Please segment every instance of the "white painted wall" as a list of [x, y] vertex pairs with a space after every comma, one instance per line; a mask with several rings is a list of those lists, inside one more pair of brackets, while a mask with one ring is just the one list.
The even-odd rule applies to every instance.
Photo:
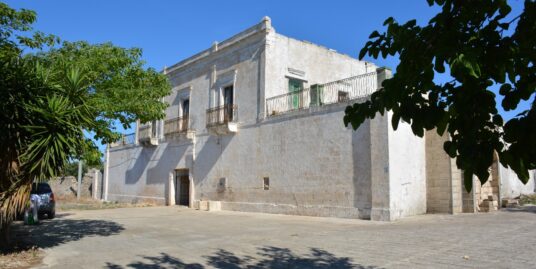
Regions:
[[[298, 40], [276, 33], [274, 29], [273, 31], [268, 32], [267, 38], [268, 42], [267, 53], [267, 60], [269, 64], [266, 67], [266, 98], [287, 93], [288, 91], [288, 82], [287, 77], [297, 78], [305, 81], [304, 87], [306, 88], [314, 84], [319, 84], [326, 83], [370, 72], [375, 72], [377, 67], [373, 64], [368, 62], [360, 61], [347, 55], [341, 54], [327, 48], [305, 41]], [[295, 69], [304, 72], [303, 76], [290, 73], [289, 68]]]
[[501, 198], [515, 198], [523, 194], [533, 194], [535, 191], [535, 181], [534, 177], [535, 175], [535, 171], [529, 171], [530, 180], [525, 184], [520, 181], [515, 172], [509, 168], [505, 168], [500, 164], [498, 165], [499, 169], [500, 185], [500, 194]]
[[391, 215], [393, 219], [426, 213], [426, 178], [425, 139], [415, 136], [412, 131], [410, 125], [401, 121], [396, 132], [392, 127], [390, 118], [393, 113], [389, 112], [389, 137], [388, 141], [389, 147], [389, 166], [390, 188], [390, 197]]
[[[334, 105], [311, 111], [299, 112], [275, 118], [263, 118], [264, 91], [288, 90], [286, 76], [289, 67], [303, 70], [316, 83], [322, 83], [364, 73], [363, 63], [318, 46], [277, 35], [266, 20], [263, 26], [255, 26], [258, 32], [244, 31], [249, 35], [241, 40], [239, 35], [230, 39], [241, 41], [231, 44], [224, 40], [225, 47], [202, 52], [206, 56], [184, 60], [188, 64], [172, 66], [167, 71], [173, 86], [173, 93], [164, 100], [171, 105], [166, 112], [166, 119], [178, 117], [181, 100], [188, 95], [190, 100], [190, 127], [196, 131], [195, 141], [187, 141], [182, 138], [171, 141], [164, 137], [156, 147], [131, 146], [113, 149], [110, 153], [110, 200], [134, 200], [149, 197], [163, 204], [170, 192], [169, 173], [177, 168], [190, 168], [195, 184], [195, 199], [212, 200], [221, 200], [224, 209], [307, 215], [369, 218], [371, 204], [370, 181], [370, 132], [367, 121], [357, 132], [343, 126], [344, 105]], [[235, 102], [238, 106], [239, 133], [222, 136], [211, 135], [207, 132], [205, 119], [207, 110], [211, 105], [210, 92], [227, 85], [231, 81], [235, 87]], [[270, 190], [263, 190], [263, 177], [270, 177]], [[268, 44], [267, 35], [278, 38], [279, 42]], [[277, 57], [266, 55], [265, 49], [272, 50]], [[278, 65], [278, 72], [269, 73], [268, 69]], [[220, 186], [222, 177], [226, 179], [227, 186]], [[284, 61], [276, 62], [284, 54]]]
[[159, 204], [164, 204], [168, 201], [169, 185], [169, 173], [175, 169], [192, 167], [193, 151], [192, 144], [180, 144], [171, 142], [161, 144], [157, 147], [145, 146], [129, 146], [113, 148], [110, 151], [109, 180], [109, 188], [108, 199], [114, 201], [125, 201], [129, 202], [144, 201], [150, 201]]

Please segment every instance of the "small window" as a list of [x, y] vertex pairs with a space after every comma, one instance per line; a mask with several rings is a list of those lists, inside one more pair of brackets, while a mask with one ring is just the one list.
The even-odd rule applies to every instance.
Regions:
[[265, 190], [269, 190], [269, 183], [270, 185], [269, 181], [269, 177], [264, 177], [263, 180], [263, 189]]
[[227, 178], [223, 177], [219, 179], [218, 187], [221, 188], [227, 188]]

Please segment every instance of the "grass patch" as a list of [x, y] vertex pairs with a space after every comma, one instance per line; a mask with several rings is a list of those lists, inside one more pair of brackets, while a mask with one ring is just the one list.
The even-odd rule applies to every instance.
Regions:
[[519, 200], [521, 205], [526, 205], [530, 204], [532, 205], [536, 205], [536, 194], [532, 194], [528, 195], [521, 195], [520, 200]]

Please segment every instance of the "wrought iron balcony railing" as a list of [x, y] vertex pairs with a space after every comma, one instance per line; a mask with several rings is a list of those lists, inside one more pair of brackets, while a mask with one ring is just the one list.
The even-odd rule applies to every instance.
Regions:
[[152, 129], [150, 124], [148, 125], [147, 125], [139, 127], [138, 132], [138, 137], [139, 141], [147, 141], [151, 139], [152, 137]]
[[114, 143], [110, 143], [111, 147], [115, 147], [127, 145], [133, 145], [136, 143], [135, 138], [135, 133], [130, 133], [132, 134], [123, 134], [120, 140], [119, 140]]
[[309, 88], [276, 96], [266, 99], [266, 112], [268, 116], [272, 116], [292, 111], [308, 108], [314, 106], [320, 106], [337, 103], [347, 102], [368, 96], [377, 90], [377, 72], [372, 72], [324, 84], [317, 84], [313, 85]]
[[169, 135], [177, 133], [183, 133], [188, 131], [189, 125], [189, 116], [185, 116], [183, 117], [179, 117], [167, 120], [164, 123], [164, 133], [165, 135]]
[[206, 116], [207, 116], [206, 123], [207, 127], [215, 126], [216, 125], [225, 124], [231, 122], [235, 122], [237, 119], [237, 105], [225, 105], [223, 106], [207, 109]]

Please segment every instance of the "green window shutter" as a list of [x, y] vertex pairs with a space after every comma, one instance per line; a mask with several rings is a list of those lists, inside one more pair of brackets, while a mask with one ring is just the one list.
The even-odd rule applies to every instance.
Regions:
[[310, 96], [311, 95], [310, 105], [313, 106], [320, 106], [324, 103], [322, 103], [323, 89], [323, 85], [322, 85], [315, 84], [311, 86]]
[[288, 85], [289, 89], [289, 93], [291, 93], [290, 97], [291, 101], [291, 109], [296, 109], [300, 108], [301, 100], [301, 95], [302, 85], [303, 85], [302, 81], [295, 79], [290, 79], [289, 77], [289, 83]]

